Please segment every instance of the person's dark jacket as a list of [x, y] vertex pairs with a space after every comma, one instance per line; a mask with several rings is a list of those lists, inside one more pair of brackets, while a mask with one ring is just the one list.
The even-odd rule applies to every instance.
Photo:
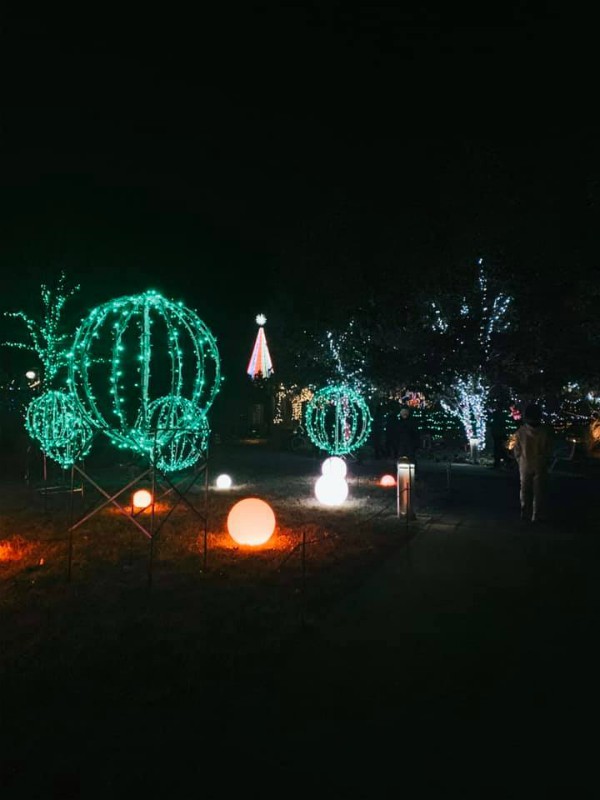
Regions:
[[417, 449], [420, 447], [420, 434], [417, 425], [411, 417], [405, 418], [394, 416], [389, 422], [387, 428], [387, 438], [389, 443], [394, 449], [400, 458], [405, 456], [411, 459], [415, 458]]
[[500, 410], [496, 410], [491, 415], [489, 424], [491, 436], [495, 439], [502, 439], [507, 437], [507, 430], [505, 414]]

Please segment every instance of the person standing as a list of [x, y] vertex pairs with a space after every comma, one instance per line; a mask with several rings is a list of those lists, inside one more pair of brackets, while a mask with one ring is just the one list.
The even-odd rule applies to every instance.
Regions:
[[553, 449], [553, 438], [550, 428], [542, 422], [542, 415], [540, 407], [535, 404], [529, 404], [525, 410], [523, 423], [516, 432], [514, 454], [519, 466], [520, 476], [520, 490], [521, 518], [537, 522], [543, 521], [544, 517], [546, 501], [546, 485], [549, 463]]
[[417, 451], [420, 447], [420, 432], [411, 414], [411, 409], [407, 406], [401, 406], [398, 422], [395, 428], [395, 459], [404, 458], [415, 465], [415, 478], [417, 473]]
[[386, 457], [397, 460], [398, 456], [398, 448], [399, 440], [398, 436], [399, 420], [399, 415], [397, 409], [397, 405], [388, 411], [385, 423], [385, 449]]
[[373, 417], [371, 432], [372, 439], [374, 450], [374, 457], [378, 460], [384, 457], [386, 452], [385, 441], [385, 412], [382, 404], [380, 402], [376, 408]]

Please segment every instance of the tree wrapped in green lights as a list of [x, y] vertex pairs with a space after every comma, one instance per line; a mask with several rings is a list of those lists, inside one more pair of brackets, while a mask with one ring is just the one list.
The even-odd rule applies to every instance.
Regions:
[[371, 415], [367, 404], [360, 394], [349, 386], [343, 384], [324, 387], [316, 392], [306, 406], [305, 419], [307, 434], [315, 446], [331, 455], [345, 455], [359, 448], [367, 439], [371, 426]]
[[23, 311], [5, 312], [6, 317], [22, 320], [25, 324], [28, 336], [28, 341], [12, 341], [4, 342], [3, 346], [34, 352], [38, 357], [42, 370], [41, 381], [44, 386], [53, 384], [61, 368], [67, 366], [71, 335], [63, 330], [61, 317], [66, 301], [80, 289], [79, 285], [68, 288], [66, 284], [66, 276], [62, 271], [55, 289], [51, 289], [43, 283], [41, 289], [43, 311], [40, 322], [35, 320]]
[[220, 387], [220, 361], [215, 338], [196, 313], [181, 303], [168, 300], [156, 291], [148, 291], [142, 294], [122, 297], [95, 308], [77, 329], [69, 360], [68, 384], [82, 413], [91, 426], [107, 435], [116, 446], [146, 455], [167, 471], [183, 468], [198, 460], [205, 448], [208, 435], [207, 413]]
[[3, 346], [30, 351], [37, 355], [41, 369], [40, 383], [46, 390], [30, 402], [25, 413], [25, 425], [30, 436], [37, 442], [45, 455], [66, 468], [89, 453], [92, 442], [92, 430], [68, 391], [47, 388], [58, 382], [60, 371], [66, 367], [71, 346], [71, 334], [65, 331], [62, 320], [62, 313], [67, 300], [79, 290], [79, 286], [67, 287], [65, 273], [61, 272], [55, 288], [51, 289], [44, 283], [41, 288], [43, 311], [39, 321], [22, 311], [5, 312], [5, 316], [24, 321], [28, 335], [28, 341], [4, 341]]

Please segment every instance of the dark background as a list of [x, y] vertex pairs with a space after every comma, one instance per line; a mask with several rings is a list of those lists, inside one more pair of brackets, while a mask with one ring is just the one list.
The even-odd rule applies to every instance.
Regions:
[[[441, 277], [483, 255], [525, 287], [538, 282], [540, 303], [570, 279], [595, 271], [600, 165], [592, 118], [595, 94], [591, 21], [566, 14], [558, 3], [509, 3], [494, 11], [423, 4], [411, 11], [369, 4], [307, 3], [286, 9], [265, 4], [229, 5], [184, 15], [175, 9], [134, 14], [106, 7], [59, 18], [53, 8], [40, 17], [3, 18], [1, 33], [2, 115], [0, 133], [0, 292], [2, 310], [21, 308], [34, 312], [41, 280], [52, 280], [62, 268], [83, 287], [73, 306], [80, 315], [100, 301], [154, 287], [195, 308], [220, 341], [226, 376], [243, 375], [256, 331], [255, 313], [264, 311], [273, 350], [288, 321], [341, 311], [371, 294], [374, 300], [410, 281], [436, 286]], [[16, 354], [2, 351], [3, 364], [9, 371]]]

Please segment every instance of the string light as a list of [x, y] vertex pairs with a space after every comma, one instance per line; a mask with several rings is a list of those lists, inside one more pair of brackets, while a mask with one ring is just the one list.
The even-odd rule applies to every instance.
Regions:
[[[215, 338], [196, 313], [183, 305], [166, 299], [155, 290], [119, 298], [95, 308], [77, 329], [72, 350], [67, 355], [69, 362], [68, 386], [88, 422], [107, 435], [116, 446], [152, 456], [158, 440], [159, 449], [171, 440], [174, 450], [162, 451], [159, 456], [162, 464], [170, 469], [179, 468], [201, 450], [208, 435], [208, 426], [205, 417], [220, 387], [220, 361]], [[161, 436], [156, 429], [164, 424], [172, 429]], [[182, 434], [179, 438], [174, 429]]]
[[367, 370], [367, 360], [364, 353], [369, 351], [372, 336], [361, 332], [360, 328], [355, 319], [351, 319], [343, 332], [327, 330], [324, 337], [319, 343], [322, 353], [322, 358], [331, 377], [330, 384], [334, 385], [342, 383], [354, 387], [361, 393], [371, 398], [376, 388], [366, 374]]
[[489, 389], [480, 376], [470, 376], [457, 378], [446, 399], [442, 399], [441, 403], [446, 412], [458, 418], [461, 422], [464, 428], [466, 436], [469, 441], [476, 440], [478, 447], [483, 448], [485, 444], [485, 440], [487, 417], [486, 411]]
[[152, 402], [148, 408], [148, 416], [146, 428], [140, 420], [133, 430], [134, 437], [141, 433], [140, 449], [145, 449], [147, 445], [146, 440], [148, 430], [154, 435], [154, 441], [150, 456], [153, 463], [165, 473], [178, 471], [194, 466], [207, 451], [210, 431], [207, 419], [203, 412], [186, 398], [168, 395]]
[[26, 350], [36, 353], [42, 366], [43, 371], [42, 380], [45, 385], [52, 384], [60, 369], [67, 365], [67, 354], [69, 350], [69, 334], [61, 332], [61, 317], [64, 306], [68, 299], [80, 289], [79, 285], [66, 289], [66, 275], [62, 271], [54, 291], [42, 283], [41, 292], [43, 311], [40, 322], [36, 321], [22, 311], [12, 312], [3, 312], [6, 317], [20, 319], [25, 323], [30, 341], [26, 342], [3, 341], [2, 346]]
[[[507, 330], [510, 324], [508, 313], [513, 298], [500, 292], [494, 298], [490, 298], [487, 274], [483, 259], [479, 257], [477, 278], [478, 294], [478, 303], [469, 304], [463, 296], [458, 314], [459, 324], [451, 333], [454, 340], [453, 353], [457, 354], [464, 348], [468, 335], [470, 342], [475, 341], [468, 333], [467, 323], [474, 314], [478, 314], [478, 326], [476, 338], [479, 354], [474, 360], [476, 365], [472, 372], [466, 374], [453, 370], [449, 378], [445, 397], [441, 402], [445, 411], [461, 421], [468, 441], [475, 440], [480, 448], [485, 447], [485, 436], [489, 390], [484, 378], [490, 360], [494, 335]], [[434, 331], [446, 333], [450, 328], [449, 320], [435, 303], [431, 303], [434, 314], [431, 326]]]
[[462, 426], [458, 423], [453, 415], [448, 413], [442, 408], [429, 407], [427, 408], [416, 408], [412, 413], [413, 417], [418, 424], [420, 429], [430, 435], [432, 441], [441, 441], [449, 437], [454, 438], [462, 433]]
[[365, 401], [357, 391], [345, 385], [325, 387], [317, 391], [306, 406], [305, 421], [307, 434], [315, 446], [331, 455], [341, 455], [349, 453], [361, 446], [367, 439], [371, 426], [371, 414]]
[[256, 321], [259, 326], [259, 330], [255, 342], [251, 357], [247, 369], [247, 373], [253, 380], [259, 377], [266, 378], [270, 377], [273, 372], [273, 366], [263, 326], [266, 324], [266, 317], [262, 314], [256, 315]]
[[85, 457], [90, 452], [92, 441], [92, 430], [84, 419], [72, 397], [63, 391], [50, 390], [37, 397], [29, 404], [25, 420], [26, 428], [30, 436], [38, 442], [42, 451], [46, 456], [59, 463], [63, 468], [67, 468], [77, 461]]
[[442, 317], [441, 312], [439, 308], [435, 302], [431, 302], [431, 307], [434, 313], [434, 320], [432, 324], [432, 329], [437, 331], [443, 333], [447, 332], [449, 325], [447, 321]]
[[279, 384], [275, 393], [275, 408], [273, 420], [274, 424], [280, 424], [289, 419], [300, 422], [303, 416], [303, 409], [305, 405], [313, 396], [315, 391], [308, 387], [299, 388], [295, 383], [289, 387], [284, 384]]

